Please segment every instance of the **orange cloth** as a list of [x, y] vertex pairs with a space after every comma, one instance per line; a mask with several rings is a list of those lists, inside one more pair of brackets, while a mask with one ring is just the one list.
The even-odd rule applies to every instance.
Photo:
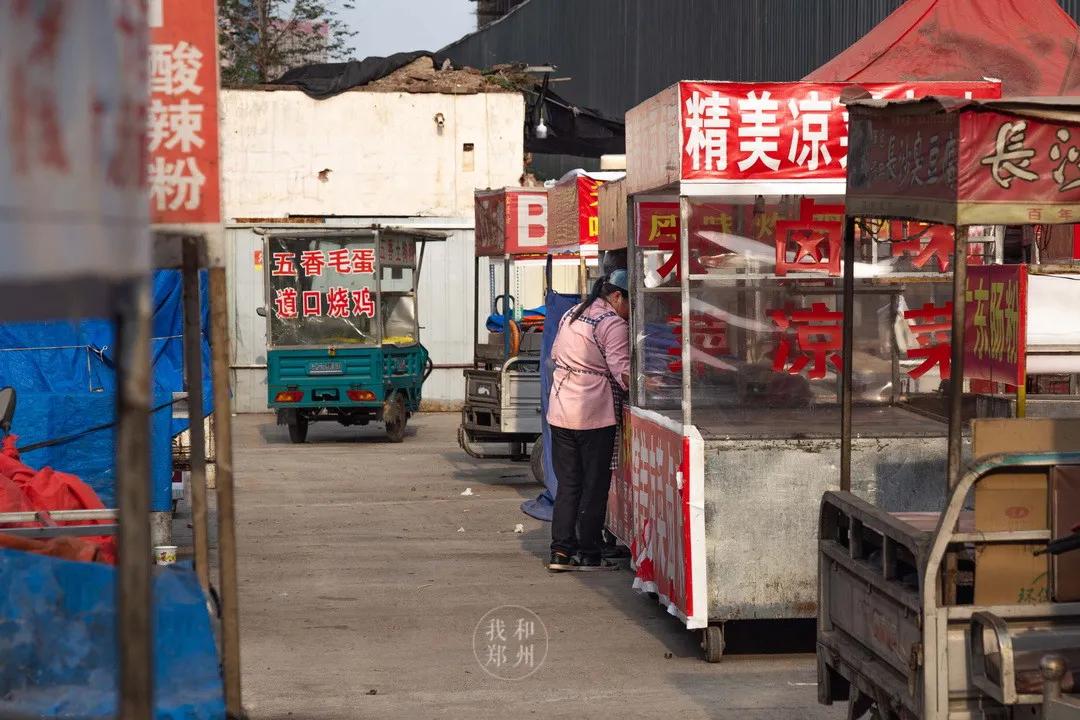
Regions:
[[[48, 467], [36, 470], [22, 463], [16, 448], [17, 436], [9, 435], [4, 439], [0, 457], [0, 512], [50, 511], [88, 509], [105, 509], [94, 490], [76, 476], [55, 471]], [[77, 538], [55, 538], [64, 542], [36, 541], [38, 550], [50, 549], [56, 552], [44, 552], [65, 558], [74, 553], [80, 559], [87, 558], [109, 563], [116, 563], [116, 540], [108, 535]], [[25, 540], [5, 536], [0, 542], [0, 546], [13, 547]], [[104, 524], [112, 521], [95, 521], [61, 522], [57, 524]], [[10, 524], [10, 526], [42, 526], [40, 522]], [[0, 526], [1, 534], [4, 526]]]

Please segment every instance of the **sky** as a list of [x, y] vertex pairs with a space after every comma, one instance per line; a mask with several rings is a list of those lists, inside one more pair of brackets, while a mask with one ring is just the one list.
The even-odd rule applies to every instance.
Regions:
[[357, 60], [373, 55], [383, 56], [402, 51], [425, 50], [435, 51], [475, 29], [475, 3], [464, 0], [354, 0], [355, 8], [350, 11], [343, 11], [339, 17], [358, 33], [352, 38]]

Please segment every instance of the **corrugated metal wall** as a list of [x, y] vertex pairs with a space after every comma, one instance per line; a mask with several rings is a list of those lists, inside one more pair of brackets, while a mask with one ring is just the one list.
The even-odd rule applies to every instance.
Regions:
[[[902, 0], [530, 0], [506, 17], [444, 49], [457, 62], [478, 67], [508, 62], [551, 63], [559, 66], [556, 75], [573, 78], [554, 87], [561, 96], [619, 118], [626, 110], [680, 79], [797, 80], [844, 50], [902, 4]], [[1074, 18], [1080, 18], [1080, 0], [1058, 0]]]

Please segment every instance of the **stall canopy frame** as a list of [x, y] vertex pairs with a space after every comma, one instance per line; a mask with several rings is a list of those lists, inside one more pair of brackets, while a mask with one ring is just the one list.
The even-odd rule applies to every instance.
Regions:
[[[855, 258], [856, 218], [906, 219], [954, 226], [953, 292], [951, 370], [954, 381], [949, 383], [947, 483], [950, 489], [959, 481], [962, 468], [962, 414], [968, 225], [1023, 224], [1074, 224], [1080, 216], [1080, 179], [1074, 185], [1062, 173], [1070, 154], [1060, 146], [1075, 136], [1080, 142], [1080, 98], [1009, 98], [981, 101], [933, 97], [908, 101], [887, 101], [862, 98], [848, 102], [850, 118], [848, 185], [845, 206], [843, 258]], [[844, 311], [842, 341], [841, 490], [851, 490], [854, 319], [852, 312]], [[943, 136], [935, 145], [954, 149], [937, 155], [920, 181], [919, 171], [903, 170], [902, 183], [896, 183], [896, 171], [880, 159], [897, 151], [910, 152], [917, 167], [923, 168], [923, 134], [935, 129]], [[854, 263], [845, 262], [843, 272], [844, 308], [852, 308], [855, 294]], [[1047, 175], [1057, 183], [1058, 201], [1046, 201]], [[1059, 142], [1053, 147], [1028, 147], [1028, 140], [1035, 144], [1037, 127], [1040, 139]], [[986, 120], [1001, 117], [1000, 126], [992, 133], [985, 132]]]

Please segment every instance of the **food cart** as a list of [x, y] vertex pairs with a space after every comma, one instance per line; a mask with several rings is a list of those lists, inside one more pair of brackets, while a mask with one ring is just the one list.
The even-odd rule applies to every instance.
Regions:
[[[1012, 386], [1019, 396], [1016, 408], [1022, 416], [1029, 369], [1049, 364], [1072, 373], [1080, 370], [1080, 340], [1031, 356], [1034, 315], [1055, 315], [1054, 305], [1036, 304], [1038, 286], [1051, 287], [1073, 311], [1056, 314], [1054, 333], [1066, 338], [1080, 330], [1080, 267], [1052, 268], [979, 262], [972, 228], [987, 224], [1074, 224], [1080, 212], [1080, 154], [1070, 140], [1080, 133], [1080, 105], [1073, 99], [971, 101], [933, 98], [915, 102], [891, 103], [869, 100], [852, 103], [849, 169], [843, 256], [861, 259], [873, 253], [884, 222], [928, 223], [950, 238], [940, 246], [952, 259], [952, 276], [936, 280], [942, 362], [950, 363], [948, 391], [927, 396], [925, 406], [948, 425], [948, 463], [931, 479], [950, 493], [938, 512], [891, 512], [923, 509], [866, 502], [849, 491], [862, 485], [856, 446], [867, 427], [858, 410], [855, 352], [865, 339], [856, 312], [845, 312], [843, 328], [841, 491], [825, 493], [820, 515], [818, 659], [820, 702], [848, 700], [851, 719], [873, 710], [877, 717], [927, 720], [1080, 716], [1080, 700], [1062, 694], [1061, 680], [1067, 665], [1080, 670], [1080, 560], [1050, 540], [1075, 531], [1080, 500], [1080, 419], [971, 419], [975, 384], [989, 382]], [[898, 273], [861, 280], [856, 263], [844, 266], [844, 307], [858, 309], [860, 297]], [[975, 462], [964, 472], [968, 446]]]
[[[679, 82], [627, 114], [628, 263], [633, 286], [631, 403], [626, 458], [609, 504], [609, 529], [632, 549], [636, 587], [651, 592], [690, 628], [703, 630], [706, 658], [721, 659], [724, 621], [815, 617], [814, 541], [820, 495], [836, 485], [840, 460], [840, 251], [847, 156], [846, 115], [839, 99], [847, 84]], [[862, 430], [850, 449], [857, 494], [883, 507], [935, 509], [943, 502], [943, 486], [931, 479], [945, 470], [947, 426], [901, 400], [911, 388], [938, 388], [943, 381], [933, 332], [913, 326], [937, 301], [935, 279], [950, 269], [937, 249], [943, 239], [920, 228], [896, 226], [882, 238], [879, 256], [853, 265], [860, 277], [880, 274], [882, 264], [911, 278], [909, 295], [886, 283], [861, 296], [855, 314], [876, 340], [857, 349], [854, 391]], [[934, 94], [996, 98], [1000, 85], [990, 82], [869, 85], [865, 89], [884, 98]], [[982, 252], [994, 254], [996, 235], [988, 233]]]
[[[458, 435], [459, 444], [466, 453], [477, 458], [510, 457], [522, 460], [541, 433], [539, 359], [543, 315], [525, 315], [525, 307], [536, 307], [542, 303], [543, 260], [547, 247], [548, 206], [547, 190], [541, 188], [505, 188], [475, 191], [476, 239], [473, 333], [474, 367], [465, 369], [466, 393]], [[489, 292], [488, 302], [481, 307], [481, 284], [486, 276]], [[509, 447], [508, 452], [492, 452], [480, 446], [494, 444]], [[482, 272], [481, 263], [486, 257], [488, 273]], [[481, 334], [482, 321], [487, 332]]]
[[267, 331], [268, 405], [277, 412], [278, 423], [287, 425], [292, 443], [304, 443], [310, 422], [333, 420], [345, 426], [383, 421], [390, 442], [402, 442], [409, 416], [420, 408], [422, 385], [432, 370], [431, 360], [420, 340], [416, 290], [426, 242], [443, 241], [446, 235], [401, 228], [373, 226], [366, 228], [318, 232], [263, 231], [266, 280]]

